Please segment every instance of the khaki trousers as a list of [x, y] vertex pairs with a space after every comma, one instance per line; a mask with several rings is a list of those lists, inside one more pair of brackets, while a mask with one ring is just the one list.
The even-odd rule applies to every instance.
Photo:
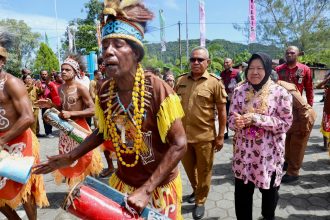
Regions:
[[38, 134], [39, 134], [39, 122], [38, 118], [39, 114], [39, 109], [35, 108], [34, 110], [33, 108], [34, 123], [31, 125], [30, 126], [31, 129], [35, 135]]
[[285, 142], [285, 160], [288, 164], [287, 174], [291, 176], [299, 176], [299, 169], [301, 168], [305, 152], [305, 151], [310, 134], [310, 132], [308, 133], [303, 135], [295, 133], [293, 133], [287, 134]]
[[187, 150], [182, 160], [182, 165], [183, 163], [184, 168], [195, 194], [195, 204], [204, 204], [206, 201], [208, 193], [210, 189], [212, 170], [214, 155], [214, 150], [213, 141], [208, 142], [188, 143]]

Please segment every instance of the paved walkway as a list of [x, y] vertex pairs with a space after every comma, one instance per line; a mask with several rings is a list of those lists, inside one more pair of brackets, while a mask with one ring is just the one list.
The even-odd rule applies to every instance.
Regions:
[[[286, 185], [282, 184], [280, 190], [280, 197], [276, 212], [276, 219], [305, 220], [330, 219], [330, 158], [327, 152], [322, 150], [323, 140], [319, 131], [323, 106], [323, 103], [318, 102], [321, 98], [320, 94], [316, 94], [314, 108], [318, 114], [317, 120], [311, 135], [306, 152], [299, 182], [292, 185]], [[233, 182], [234, 178], [232, 174], [231, 168], [232, 146], [230, 137], [226, 142], [223, 150], [216, 154], [213, 172], [211, 190], [206, 205], [206, 214], [204, 219], [212, 220], [223, 219], [229, 220], [235, 219], [234, 198], [234, 187]], [[61, 186], [56, 186], [53, 181], [52, 177], [48, 174], [45, 179], [47, 194], [51, 204], [50, 207], [38, 210], [38, 219], [58, 219], [77, 219], [61, 210], [60, 206], [66, 194], [66, 188], [63, 183]], [[56, 154], [58, 138], [51, 139], [40, 138], [42, 159], [47, 155]], [[261, 195], [259, 191], [255, 190], [253, 211], [254, 219], [258, 219], [261, 215]], [[183, 183], [183, 194], [185, 200], [192, 191], [182, 166], [180, 164]], [[193, 205], [186, 202], [182, 203], [182, 212], [185, 220], [192, 219], [192, 213]], [[19, 214], [25, 219], [27, 219], [23, 210], [19, 207]], [[3, 218], [0, 213], [0, 219], [5, 219]]]

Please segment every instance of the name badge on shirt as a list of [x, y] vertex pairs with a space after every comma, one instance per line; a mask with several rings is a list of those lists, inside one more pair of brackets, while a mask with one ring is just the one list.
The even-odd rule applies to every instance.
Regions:
[[303, 78], [301, 76], [298, 80], [298, 84], [302, 84]]

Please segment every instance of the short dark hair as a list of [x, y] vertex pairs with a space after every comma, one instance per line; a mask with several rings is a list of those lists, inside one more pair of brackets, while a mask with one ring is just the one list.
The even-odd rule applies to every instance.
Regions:
[[100, 55], [97, 59], [97, 64], [100, 65], [103, 63], [103, 57], [101, 56]]
[[21, 72], [23, 75], [27, 74], [31, 74], [31, 71], [29, 69], [25, 68], [21, 70]]
[[102, 72], [99, 70], [94, 70], [94, 74], [93, 72], [94, 76], [99, 72]]
[[25, 74], [27, 75], [23, 75], [22, 78], [23, 82], [27, 77], [29, 75]]

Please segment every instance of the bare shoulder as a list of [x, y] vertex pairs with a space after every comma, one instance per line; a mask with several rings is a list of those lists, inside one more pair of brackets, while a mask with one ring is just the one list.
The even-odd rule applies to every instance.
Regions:
[[22, 80], [10, 74], [6, 73], [5, 78], [4, 76], [5, 84], [6, 88], [15, 88], [15, 90], [20, 89], [25, 89], [25, 86]]
[[76, 82], [76, 87], [78, 92], [82, 93], [89, 92], [89, 89], [87, 88], [82, 84], [78, 82]]

